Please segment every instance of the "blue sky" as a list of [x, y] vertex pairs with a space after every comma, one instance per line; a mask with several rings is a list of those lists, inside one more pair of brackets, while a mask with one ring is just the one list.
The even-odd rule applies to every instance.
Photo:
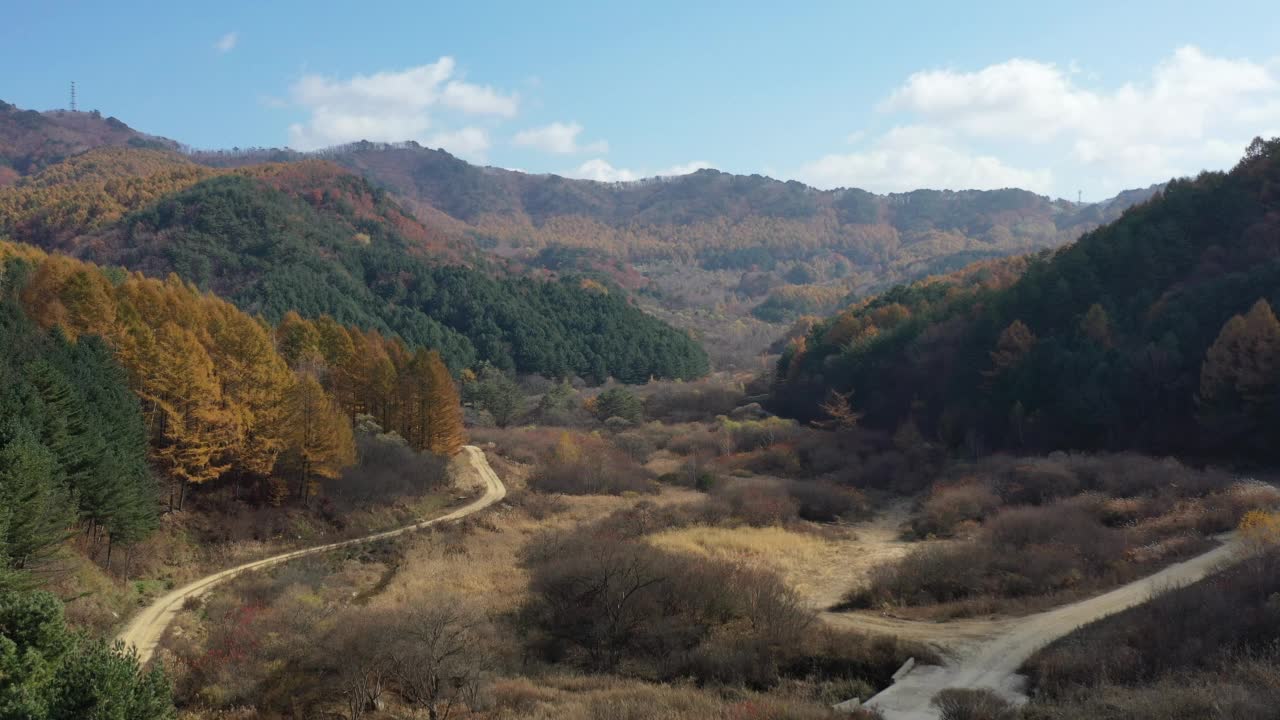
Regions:
[[602, 179], [623, 179], [708, 165], [734, 172], [757, 172], [827, 187], [856, 186], [882, 192], [925, 187], [1023, 187], [1058, 196], [1096, 198], [1205, 168], [1228, 168], [1255, 134], [1280, 134], [1280, 16], [1265, 2], [956, 3], [770, 2], [523, 3], [121, 2], [112, 3], [10, 2], [0, 33], [0, 99], [37, 110], [65, 106], [69, 80], [77, 80], [82, 110], [96, 108], [140, 129], [205, 148], [290, 145], [306, 149], [354, 139], [416, 140], [485, 164]]

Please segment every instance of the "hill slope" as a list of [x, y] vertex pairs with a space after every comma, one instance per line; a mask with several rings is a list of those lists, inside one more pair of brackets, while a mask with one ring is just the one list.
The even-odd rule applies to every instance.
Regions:
[[642, 381], [651, 376], [691, 378], [706, 372], [706, 356], [694, 341], [633, 307], [624, 296], [572, 279], [550, 281], [501, 276], [464, 266], [474, 252], [425, 228], [365, 180], [324, 160], [266, 164], [229, 171], [206, 169], [168, 152], [106, 148], [89, 152], [33, 175], [0, 193], [0, 233], [106, 264], [117, 264], [158, 276], [173, 272], [275, 321], [292, 309], [312, 318], [327, 314], [345, 323], [396, 333], [412, 344], [439, 349], [456, 370], [482, 361], [527, 372]]
[[195, 154], [193, 159], [216, 166], [235, 166], [267, 161], [293, 161], [317, 155], [347, 167], [389, 191], [432, 230], [537, 268], [585, 272], [642, 291], [646, 308], [674, 324], [691, 329], [702, 338], [720, 367], [747, 367], [798, 316], [834, 312], [845, 299], [899, 282], [954, 269], [973, 261], [1058, 246], [1117, 216], [1126, 208], [1151, 196], [1159, 187], [1129, 191], [1099, 204], [1081, 205], [1016, 189], [954, 192], [925, 190], [882, 196], [855, 189], [821, 191], [798, 183], [705, 170], [683, 176], [624, 183], [605, 183], [474, 166], [443, 152], [408, 143], [391, 145], [360, 142], [307, 155], [285, 150]]
[[106, 146], [123, 146], [141, 148], [159, 148], [176, 150], [179, 143], [137, 132], [114, 117], [103, 118], [97, 111], [83, 112], [58, 111], [42, 112], [21, 109], [0, 100], [0, 186], [13, 183], [21, 176], [32, 173], [89, 149]]
[[896, 289], [818, 325], [806, 339], [793, 345], [779, 363], [774, 405], [788, 414], [812, 419], [831, 390], [850, 393], [866, 424], [891, 430], [908, 420], [950, 444], [978, 447], [1105, 448], [1139, 447], [1162, 452], [1273, 454], [1265, 439], [1280, 414], [1280, 326], [1263, 302], [1280, 303], [1280, 142], [1257, 140], [1235, 170], [1171, 182], [1159, 196], [1061, 250], [1034, 258], [1020, 277], [952, 279]]

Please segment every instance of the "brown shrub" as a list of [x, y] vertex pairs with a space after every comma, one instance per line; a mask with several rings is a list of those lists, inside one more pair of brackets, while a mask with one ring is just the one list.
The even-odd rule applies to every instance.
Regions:
[[925, 502], [920, 516], [913, 521], [912, 528], [917, 537], [926, 537], [932, 535], [942, 537], [952, 537], [961, 523], [979, 523], [1001, 505], [1000, 497], [984, 484], [973, 478], [968, 478], [956, 484], [935, 486], [929, 497]]
[[817, 522], [831, 522], [843, 519], [849, 519], [866, 513], [869, 507], [865, 495], [859, 491], [822, 480], [804, 481], [797, 481], [787, 483], [787, 491], [798, 506], [797, 511], [800, 518]]
[[1003, 482], [1002, 495], [1007, 503], [1041, 505], [1056, 499], [1075, 495], [1080, 489], [1081, 483], [1077, 475], [1064, 465], [1051, 459], [1037, 459], [1019, 463], [1008, 472]]
[[724, 483], [715, 489], [715, 496], [725, 501], [730, 509], [732, 516], [754, 526], [762, 526], [784, 524], [796, 519], [799, 505], [792, 497], [782, 483], [775, 481], [753, 479]]
[[646, 385], [645, 413], [647, 417], [668, 422], [686, 422], [703, 419], [710, 419], [720, 415], [727, 415], [741, 402], [743, 395], [742, 386], [711, 378], [702, 381], [679, 383], [662, 382]]
[[[728, 635], [756, 649], [753, 664], [769, 666], [769, 654], [780, 649], [782, 638], [791, 638], [815, 618], [780, 580], [764, 571], [742, 568], [726, 562], [667, 553], [645, 543], [637, 543], [602, 528], [594, 532], [558, 533], [533, 542], [522, 558], [531, 569], [530, 598], [520, 614], [533, 646], [548, 660], [569, 660], [595, 670], [614, 670], [623, 665], [665, 678], [698, 673], [711, 680], [746, 682], [745, 676], [724, 677], [725, 670], [700, 661], [699, 647], [709, 642], [716, 627], [726, 630], [740, 620], [741, 627]], [[739, 672], [746, 666], [735, 664], [726, 671]]]
[[600, 438], [592, 436], [574, 436], [564, 432], [555, 447], [534, 470], [528, 480], [528, 487], [539, 492], [580, 495], [589, 494], [621, 494], [625, 492], [648, 493], [657, 490], [651, 473], [633, 459]]
[[1273, 641], [1280, 633], [1280, 608], [1272, 599], [1280, 589], [1280, 553], [1272, 551], [1194, 584], [1167, 591], [1144, 604], [1089, 625], [1039, 651], [1024, 666], [1038, 693], [1050, 698], [1068, 698], [1082, 690], [1110, 685], [1137, 686], [1185, 672], [1217, 672], [1224, 663], [1235, 664], [1245, 658], [1275, 665], [1280, 659]]
[[989, 689], [971, 689], [949, 688], [938, 693], [930, 703], [939, 710], [940, 720], [1016, 720], [1018, 713], [1011, 704]]

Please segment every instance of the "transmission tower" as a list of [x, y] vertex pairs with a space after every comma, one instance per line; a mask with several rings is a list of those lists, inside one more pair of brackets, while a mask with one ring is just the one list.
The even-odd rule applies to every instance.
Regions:
[[73, 113], [77, 111], [76, 93], [76, 86], [75, 81], [71, 81], [70, 88], [70, 109]]

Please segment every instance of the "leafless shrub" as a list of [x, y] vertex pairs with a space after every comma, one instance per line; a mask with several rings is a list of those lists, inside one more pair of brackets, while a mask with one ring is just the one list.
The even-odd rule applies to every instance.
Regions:
[[915, 535], [922, 537], [933, 535], [941, 537], [952, 537], [961, 523], [979, 523], [999, 507], [1002, 499], [977, 478], [967, 478], [956, 484], [935, 486], [922, 508], [921, 515], [912, 524]]
[[1015, 720], [1018, 714], [1011, 704], [997, 695], [994, 691], [986, 689], [971, 689], [949, 688], [938, 693], [930, 703], [938, 708], [941, 720]]
[[797, 517], [799, 505], [792, 497], [782, 483], [765, 480], [742, 480], [723, 484], [715, 489], [715, 495], [726, 502], [733, 516], [753, 526], [763, 526], [783, 524], [793, 520]]

